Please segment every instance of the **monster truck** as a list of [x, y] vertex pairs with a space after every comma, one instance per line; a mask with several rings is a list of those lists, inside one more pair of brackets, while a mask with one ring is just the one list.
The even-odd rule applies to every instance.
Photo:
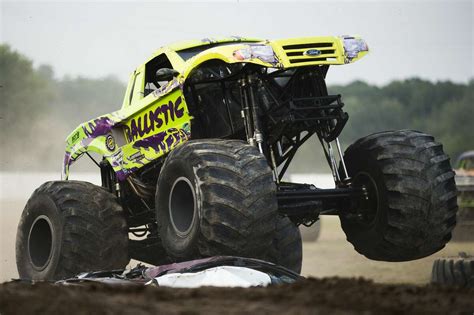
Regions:
[[[241, 256], [268, 260], [300, 273], [302, 258], [302, 245], [298, 225], [309, 225], [317, 221], [320, 215], [338, 215], [348, 239], [358, 252], [371, 259], [387, 261], [407, 261], [427, 256], [443, 248], [450, 238], [455, 223], [457, 207], [454, 175], [448, 157], [431, 135], [412, 130], [388, 131], [373, 134], [356, 141], [343, 154], [338, 137], [349, 119], [340, 95], [329, 95], [324, 81], [330, 66], [354, 63], [369, 53], [364, 39], [348, 36], [266, 40], [236, 37], [183, 42], [163, 47], [131, 74], [121, 109], [81, 124], [67, 138], [62, 180], [45, 183], [34, 192], [26, 204], [17, 232], [16, 257], [20, 278], [59, 279], [90, 270], [121, 269], [132, 259], [155, 264], [181, 261], [217, 255]], [[319, 140], [335, 181], [335, 189], [320, 189], [310, 184], [286, 182], [283, 178], [298, 148], [314, 134]], [[102, 188], [90, 183], [68, 180], [71, 165], [82, 156], [90, 156], [100, 169]]]

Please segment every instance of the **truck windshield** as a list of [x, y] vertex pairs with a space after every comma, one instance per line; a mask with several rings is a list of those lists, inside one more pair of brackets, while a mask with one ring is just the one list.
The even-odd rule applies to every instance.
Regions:
[[233, 42], [228, 42], [214, 43], [212, 44], [189, 48], [177, 51], [175, 52], [185, 61], [206, 50], [216, 47], [222, 46], [233, 45], [243, 43], [254, 43], [259, 41], [249, 41], [241, 42], [235, 41]]

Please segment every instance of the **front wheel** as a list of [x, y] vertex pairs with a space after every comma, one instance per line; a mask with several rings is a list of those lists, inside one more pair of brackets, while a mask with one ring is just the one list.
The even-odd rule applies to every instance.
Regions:
[[356, 187], [364, 187], [368, 195], [366, 202], [362, 202], [356, 212], [343, 212], [340, 216], [341, 224], [348, 240], [358, 252], [371, 259], [386, 261], [408, 261], [428, 256], [442, 249], [451, 238], [451, 234], [456, 222], [457, 203], [456, 199], [457, 193], [452, 169], [447, 155], [443, 152], [442, 145], [434, 141], [432, 136], [417, 131], [404, 130], [377, 133], [358, 140], [346, 150], [344, 157], [349, 175], [352, 179], [352, 185]]
[[166, 159], [158, 179], [155, 202], [160, 235], [163, 245], [171, 259], [175, 261], [182, 261], [204, 256], [229, 255], [256, 258], [265, 258], [271, 247], [274, 234], [277, 211], [276, 189], [270, 169], [263, 155], [253, 146], [241, 141], [229, 140], [208, 139], [206, 140], [192, 140], [173, 150]]
[[19, 275], [22, 279], [45, 280], [58, 280], [74, 276], [81, 272], [118, 269], [124, 268], [129, 261], [128, 252], [128, 231], [124, 213], [115, 196], [104, 189], [87, 182], [71, 181], [54, 181], [43, 184], [32, 194], [22, 214], [17, 232], [16, 245], [16, 259]]

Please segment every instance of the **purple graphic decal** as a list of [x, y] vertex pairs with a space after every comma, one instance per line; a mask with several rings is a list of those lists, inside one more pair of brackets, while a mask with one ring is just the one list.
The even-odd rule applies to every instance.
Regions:
[[139, 149], [143, 149], [147, 150], [152, 149], [156, 152], [159, 153], [165, 152], [170, 150], [180, 143], [185, 141], [189, 139], [189, 133], [183, 129], [171, 128], [165, 132], [161, 132], [157, 134], [141, 140], [136, 141], [133, 145], [134, 148]]
[[66, 165], [70, 165], [70, 152], [68, 152], [66, 151], [63, 164], [66, 166]]
[[116, 172], [116, 176], [119, 181], [124, 181], [129, 175], [138, 170], [138, 168], [134, 167], [130, 169], [121, 169], [117, 171]]
[[115, 123], [109, 118], [107, 117], [100, 117], [100, 118], [93, 120], [95, 121], [90, 122], [83, 126], [83, 130], [86, 135], [91, 138], [95, 138], [99, 136], [105, 135], [110, 132], [110, 131]]
[[66, 151], [63, 163], [64, 167], [70, 166], [70, 165], [78, 159], [76, 158], [84, 153], [82, 152], [81, 152], [75, 157], [71, 157], [71, 153]]
[[141, 140], [136, 141], [133, 145], [134, 148], [138, 149], [142, 148], [147, 150], [151, 148], [157, 152], [161, 152], [162, 150], [166, 150], [166, 147], [164, 142], [166, 134], [166, 132], [161, 132], [157, 134]]

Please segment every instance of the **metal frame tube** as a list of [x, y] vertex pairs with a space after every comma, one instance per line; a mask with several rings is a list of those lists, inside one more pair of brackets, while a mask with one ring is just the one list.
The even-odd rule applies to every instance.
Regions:
[[347, 170], [344, 159], [341, 148], [340, 143], [338, 137], [336, 139], [336, 144], [340, 159], [340, 161], [342, 165], [344, 173], [344, 180], [348, 180], [349, 178]]
[[340, 178], [339, 173], [337, 170], [337, 164], [334, 155], [333, 149], [331, 143], [327, 143], [328, 147], [328, 152], [330, 159], [331, 163], [331, 167], [334, 179], [336, 184], [337, 184], [340, 182]]

